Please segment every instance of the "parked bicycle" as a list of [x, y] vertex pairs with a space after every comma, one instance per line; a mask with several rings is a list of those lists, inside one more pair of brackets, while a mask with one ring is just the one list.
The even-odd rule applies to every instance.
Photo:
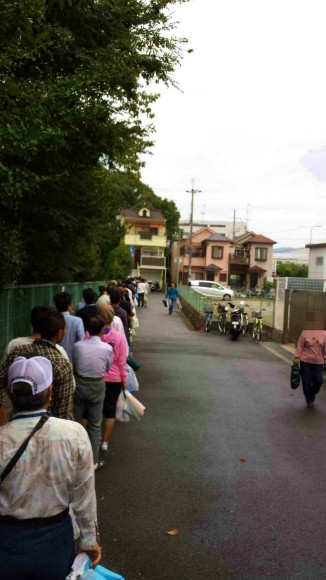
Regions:
[[205, 315], [206, 313], [205, 322], [205, 329], [207, 333], [210, 332], [212, 324], [213, 313], [213, 309], [214, 309], [212, 305], [205, 305]]
[[247, 334], [249, 325], [249, 319], [248, 315], [244, 310], [246, 305], [248, 308], [249, 306], [248, 304], [244, 304], [242, 308], [242, 335], [244, 336]]
[[227, 333], [226, 332], [228, 321], [227, 316], [228, 318], [228, 313], [229, 309], [226, 305], [218, 304], [218, 317], [217, 322], [219, 331], [223, 334]]
[[257, 311], [252, 311], [252, 315], [254, 319], [253, 327], [252, 332], [252, 338], [257, 342], [261, 340], [263, 331], [263, 322], [262, 313], [263, 309], [264, 311], [267, 309], [263, 308], [261, 310]]

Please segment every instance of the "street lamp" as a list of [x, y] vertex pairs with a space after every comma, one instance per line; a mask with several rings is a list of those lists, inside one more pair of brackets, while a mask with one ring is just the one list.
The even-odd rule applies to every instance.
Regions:
[[311, 227], [310, 232], [310, 246], [312, 242], [312, 231], [314, 228], [323, 227], [320, 225], [315, 225]]

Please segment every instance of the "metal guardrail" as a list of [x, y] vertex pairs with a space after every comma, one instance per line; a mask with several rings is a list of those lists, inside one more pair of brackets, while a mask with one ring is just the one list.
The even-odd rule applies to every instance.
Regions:
[[202, 295], [195, 291], [191, 288], [180, 284], [178, 288], [180, 296], [190, 304], [193, 308], [199, 312], [204, 312], [205, 308], [206, 297]]
[[[274, 326], [274, 318], [275, 300], [274, 298], [254, 297], [248, 297], [244, 298], [240, 297], [235, 297], [230, 300], [233, 304], [238, 305], [242, 299], [248, 306], [246, 309], [250, 323], [254, 320], [252, 316], [252, 311], [266, 309], [262, 311], [263, 316], [263, 321], [267, 324], [272, 327]], [[213, 320], [216, 320], [218, 315], [217, 308], [218, 303], [227, 304], [226, 302], [221, 299], [211, 296], [204, 295], [189, 287], [180, 284], [178, 288], [180, 295], [194, 308], [200, 313], [205, 314], [205, 305], [213, 306]]]

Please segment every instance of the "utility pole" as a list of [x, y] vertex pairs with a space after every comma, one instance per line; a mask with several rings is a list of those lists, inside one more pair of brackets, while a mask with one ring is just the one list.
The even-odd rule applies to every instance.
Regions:
[[191, 193], [191, 203], [190, 224], [190, 236], [189, 253], [188, 274], [188, 282], [191, 277], [191, 269], [192, 249], [192, 241], [193, 221], [193, 213], [194, 197], [195, 193], [199, 193], [202, 191], [200, 190], [195, 190], [194, 185], [194, 178], [192, 178], [192, 186], [191, 190], [187, 190], [186, 189], [187, 193]]
[[176, 282], [176, 286], [178, 286], [179, 282], [179, 278], [180, 260], [180, 249], [181, 235], [181, 231], [179, 227], [178, 232], [178, 245], [177, 262], [177, 269]]
[[233, 219], [233, 240], [235, 237], [235, 231], [236, 215], [236, 210], [234, 210]]

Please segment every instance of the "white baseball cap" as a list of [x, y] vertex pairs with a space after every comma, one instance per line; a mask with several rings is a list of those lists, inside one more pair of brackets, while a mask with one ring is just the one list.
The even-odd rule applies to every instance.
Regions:
[[8, 373], [8, 386], [11, 392], [13, 392], [15, 383], [22, 382], [29, 384], [32, 389], [33, 395], [40, 393], [48, 388], [52, 385], [53, 377], [53, 372], [52, 365], [49, 359], [41, 356], [35, 356], [30, 358], [26, 358], [22, 356], [18, 356], [14, 361], [9, 368]]

